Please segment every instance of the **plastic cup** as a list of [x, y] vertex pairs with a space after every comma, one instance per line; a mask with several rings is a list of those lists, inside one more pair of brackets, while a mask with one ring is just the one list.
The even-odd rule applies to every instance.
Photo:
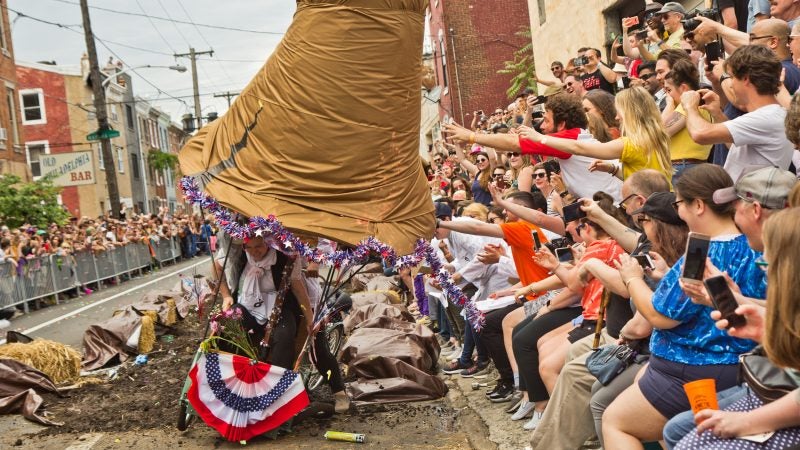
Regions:
[[717, 401], [715, 379], [701, 379], [684, 384], [684, 389], [686, 393], [693, 412], [695, 414], [704, 409], [711, 409], [715, 410], [719, 409]]

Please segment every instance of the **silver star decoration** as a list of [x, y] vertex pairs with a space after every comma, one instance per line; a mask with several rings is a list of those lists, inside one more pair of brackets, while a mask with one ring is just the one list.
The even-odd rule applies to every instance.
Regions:
[[255, 236], [261, 237], [263, 234], [263, 230], [260, 228], [256, 230], [254, 234], [255, 234]]

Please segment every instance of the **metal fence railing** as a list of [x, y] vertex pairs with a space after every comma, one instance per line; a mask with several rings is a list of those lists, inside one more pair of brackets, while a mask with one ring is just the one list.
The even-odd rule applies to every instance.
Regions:
[[7, 261], [0, 263], [0, 309], [21, 304], [27, 313], [27, 302], [53, 296], [58, 300], [58, 295], [84, 285], [96, 283], [109, 279], [117, 279], [122, 275], [145, 270], [153, 266], [177, 261], [181, 256], [180, 246], [177, 238], [167, 239], [163, 238], [150, 244], [134, 243], [98, 252], [80, 251], [68, 256], [62, 255], [50, 255], [28, 259], [17, 265]]

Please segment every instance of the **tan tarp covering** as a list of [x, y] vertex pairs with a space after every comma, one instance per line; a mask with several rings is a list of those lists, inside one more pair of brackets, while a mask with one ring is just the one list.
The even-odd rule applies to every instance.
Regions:
[[47, 392], [58, 393], [57, 388], [45, 374], [31, 367], [11, 359], [0, 359], [0, 414], [22, 414], [26, 419], [46, 425], [57, 425], [57, 424], [36, 413], [43, 403], [43, 399], [37, 392]]
[[394, 306], [383, 303], [374, 303], [361, 306], [356, 308], [354, 307], [344, 321], [345, 332], [349, 332], [355, 328], [360, 323], [373, 317], [385, 316], [391, 318], [410, 322], [414, 321], [413, 316], [406, 311], [397, 306]]
[[92, 325], [85, 331], [83, 339], [84, 354], [82, 364], [83, 370], [92, 370], [100, 368], [112, 362], [121, 363], [128, 359], [128, 352], [135, 353], [136, 349], [129, 348], [126, 343], [141, 322], [141, 317], [131, 310], [127, 309], [104, 322]]
[[181, 172], [193, 176], [200, 186], [225, 206], [249, 216], [273, 214], [285, 225], [302, 236], [321, 236], [354, 245], [370, 235], [394, 247], [401, 255], [412, 252], [415, 239], [431, 236], [434, 226], [433, 207], [418, 153], [419, 143], [422, 41], [427, 0], [300, 0], [292, 24], [278, 47], [225, 115], [200, 130], [179, 153]]

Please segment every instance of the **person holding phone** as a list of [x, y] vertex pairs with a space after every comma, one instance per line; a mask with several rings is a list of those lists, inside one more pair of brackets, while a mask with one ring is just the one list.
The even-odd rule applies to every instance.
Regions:
[[[683, 383], [706, 378], [715, 378], [718, 391], [737, 385], [739, 355], [752, 349], [754, 342], [732, 337], [716, 328], [713, 320], [709, 317], [710, 307], [692, 302], [679, 283], [684, 263], [682, 258], [666, 273], [654, 293], [644, 281], [642, 270], [635, 261], [622, 261], [620, 274], [640, 315], [653, 326], [650, 363], [638, 382], [620, 394], [603, 414], [603, 435], [606, 448], [641, 448], [641, 442], [659, 440], [667, 420], [684, 411], [691, 409], [683, 389]], [[708, 255], [714, 265], [727, 272], [740, 287], [745, 296], [764, 297], [764, 273], [754, 264], [760, 255], [751, 249], [733, 221], [734, 204], [717, 205], [713, 200], [714, 191], [734, 185], [730, 177], [720, 166], [703, 164], [688, 169], [677, 182], [674, 206], [691, 231], [711, 237]]]

